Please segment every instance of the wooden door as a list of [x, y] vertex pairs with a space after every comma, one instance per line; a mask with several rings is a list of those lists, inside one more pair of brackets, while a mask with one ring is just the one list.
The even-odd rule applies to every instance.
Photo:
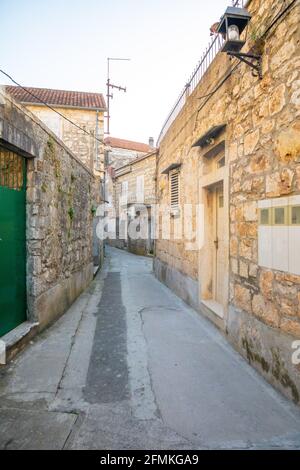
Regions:
[[225, 231], [224, 194], [223, 185], [217, 185], [214, 190], [214, 225], [213, 229], [214, 233], [214, 262], [213, 285], [213, 296], [215, 301], [224, 306], [226, 302], [226, 262]]
[[25, 159], [9, 151], [0, 149], [0, 337], [16, 327], [21, 323], [26, 320], [26, 244], [25, 240], [26, 230], [26, 164]]

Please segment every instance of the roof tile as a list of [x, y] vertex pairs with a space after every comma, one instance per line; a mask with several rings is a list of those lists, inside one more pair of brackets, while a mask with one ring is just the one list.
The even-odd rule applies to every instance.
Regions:
[[[24, 89], [17, 86], [6, 86], [7, 92], [13, 96], [17, 100], [25, 104], [33, 103], [35, 104], [44, 102], [50, 105], [64, 106], [69, 107], [69, 106], [74, 107], [92, 109], [106, 109], [106, 104], [102, 93], [97, 93], [84, 92], [61, 90], [42, 88], [24, 87]], [[35, 98], [32, 94], [36, 96]]]
[[120, 148], [128, 150], [132, 150], [134, 151], [148, 153], [154, 150], [156, 150], [155, 149], [147, 144], [144, 143], [127, 140], [113, 137], [108, 137], [104, 139], [105, 144], [111, 147], [116, 148]]

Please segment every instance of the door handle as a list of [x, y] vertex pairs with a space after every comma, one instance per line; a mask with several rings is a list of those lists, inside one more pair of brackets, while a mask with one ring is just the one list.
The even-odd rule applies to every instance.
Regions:
[[215, 241], [214, 239], [214, 243], [217, 250], [218, 250], [219, 245], [219, 241], [217, 237]]

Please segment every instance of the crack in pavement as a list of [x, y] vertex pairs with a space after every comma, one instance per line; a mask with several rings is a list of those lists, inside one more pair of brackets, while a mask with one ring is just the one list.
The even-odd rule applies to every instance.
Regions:
[[[226, 343], [219, 333], [164, 286], [159, 283], [149, 271], [149, 262], [126, 253], [108, 249], [108, 256], [102, 270], [77, 304], [24, 353], [20, 357], [9, 374], [4, 374], [8, 382], [2, 389], [2, 398], [8, 406], [0, 408], [0, 415], [7, 427], [0, 426], [0, 447], [17, 448], [43, 447], [69, 449], [203, 449], [222, 449], [297, 448], [300, 438], [296, 431], [298, 417], [289, 415], [294, 409], [269, 388], [264, 383]], [[250, 400], [257, 395], [259, 400]], [[246, 384], [243, 390], [241, 381]]]

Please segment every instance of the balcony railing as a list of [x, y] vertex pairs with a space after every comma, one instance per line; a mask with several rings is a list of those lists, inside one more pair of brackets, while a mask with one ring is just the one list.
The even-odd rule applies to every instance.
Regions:
[[[200, 82], [208, 68], [222, 47], [224, 42], [224, 41], [221, 35], [217, 35], [211, 39], [209, 44], [193, 72], [190, 78], [182, 91], [179, 96], [176, 102], [168, 116], [162, 128], [157, 141], [157, 145], [158, 147], [162, 139], [184, 106], [186, 102], [187, 97], [193, 92]], [[232, 5], [238, 7], [243, 7], [247, 0], [233, 0]]]

